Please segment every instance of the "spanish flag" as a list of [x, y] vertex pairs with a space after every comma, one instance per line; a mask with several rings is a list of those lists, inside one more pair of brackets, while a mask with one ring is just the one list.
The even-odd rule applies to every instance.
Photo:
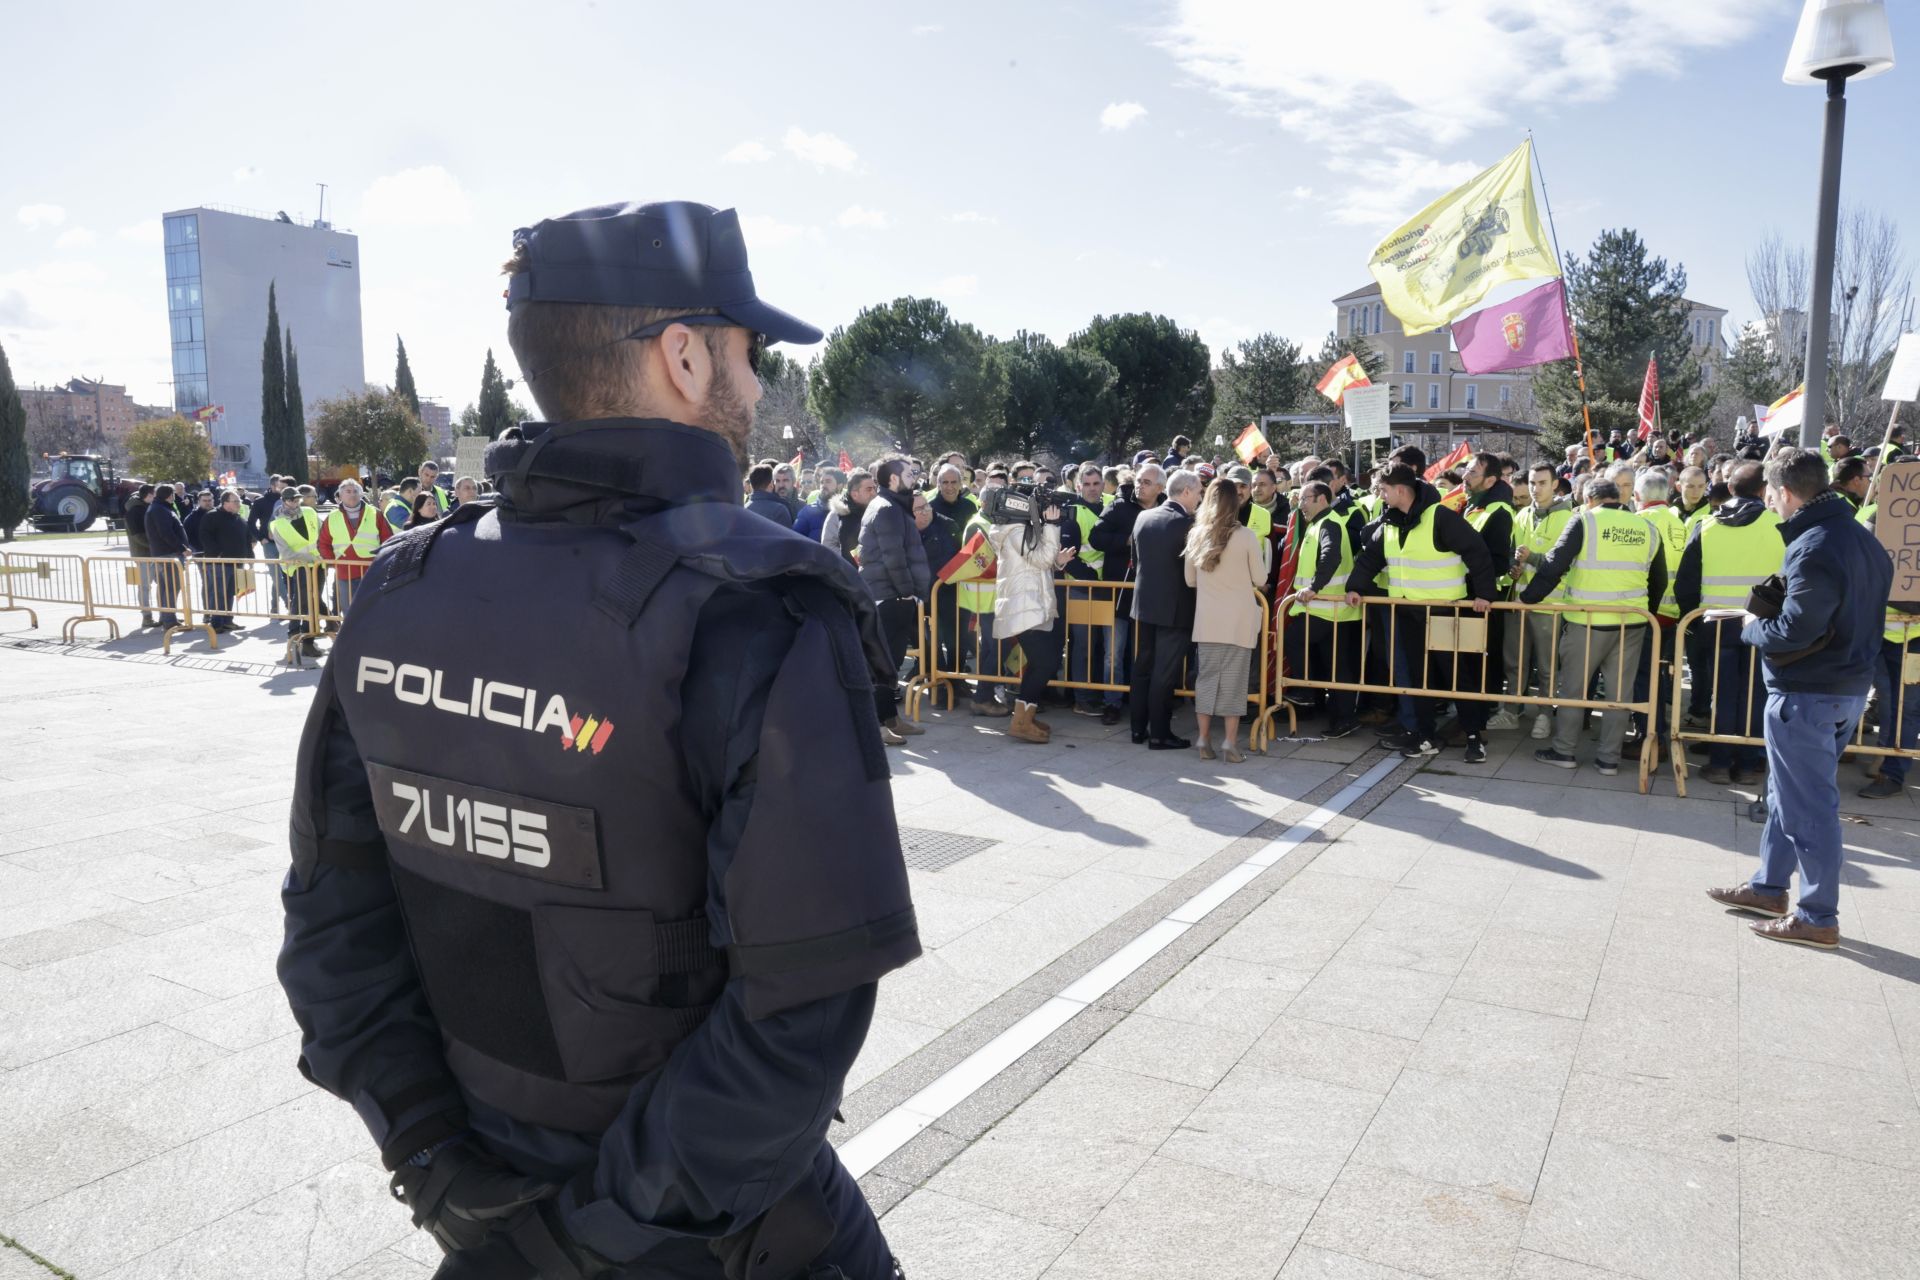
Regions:
[[1242, 461], [1250, 466], [1256, 464], [1260, 458], [1271, 451], [1271, 447], [1256, 423], [1249, 423], [1236, 439], [1234, 446], [1235, 451]]
[[984, 532], [976, 532], [950, 561], [937, 572], [936, 579], [941, 583], [991, 581], [995, 579], [995, 556]]
[[1425, 478], [1430, 481], [1435, 481], [1447, 471], [1463, 464], [1471, 459], [1474, 451], [1471, 442], [1463, 440], [1443, 458], [1426, 469]]
[[1350, 354], [1337, 361], [1316, 384], [1316, 390], [1337, 405], [1341, 404], [1345, 392], [1348, 388], [1372, 385], [1357, 357]]

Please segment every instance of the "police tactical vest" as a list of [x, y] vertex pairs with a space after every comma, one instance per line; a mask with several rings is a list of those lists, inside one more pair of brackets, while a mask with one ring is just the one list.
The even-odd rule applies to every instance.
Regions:
[[[841, 679], [781, 696], [811, 698], [819, 737], [807, 749], [861, 762], [871, 783], [888, 769], [871, 708], [874, 645], [854, 624], [865, 595], [839, 555], [732, 505], [716, 502], [671, 507], [622, 525], [508, 522], [481, 500], [437, 523], [393, 538], [374, 563], [330, 663], [341, 706], [365, 764], [414, 958], [454, 1076], [468, 1095], [520, 1121], [590, 1135], [610, 1125], [639, 1081], [702, 1023], [730, 977], [765, 972], [767, 947], [714, 948], [707, 919], [709, 823], [680, 758], [681, 693], [702, 605], [730, 583], [780, 591], [791, 611], [823, 620]], [[910, 907], [854, 940], [812, 939], [809, 963], [837, 944], [875, 950], [913, 927]], [[821, 886], [865, 906], [889, 901], [894, 885]], [[433, 626], [419, 625], [427, 575], [444, 583]], [[476, 619], [510, 617], [511, 645], [476, 635]], [[777, 890], [804, 901], [807, 888]]]
[[1712, 609], [1745, 608], [1752, 588], [1767, 577], [1781, 571], [1786, 545], [1780, 534], [1781, 521], [1774, 511], [1762, 511], [1751, 523], [1734, 526], [1715, 519], [1705, 523], [1700, 532], [1701, 606]]
[[[1466, 563], [1458, 554], [1440, 549], [1433, 538], [1438, 503], [1425, 508], [1413, 529], [1401, 529], [1389, 523], [1386, 530], [1388, 593], [1394, 599], [1453, 601], [1467, 598], [1468, 580]], [[1393, 553], [1398, 542], [1398, 554]]]
[[[1662, 552], [1659, 536], [1643, 517], [1617, 508], [1601, 507], [1582, 513], [1582, 548], [1565, 579], [1567, 590], [1566, 603], [1580, 605], [1630, 605], [1641, 609], [1646, 606], [1649, 567]], [[1570, 611], [1564, 616], [1568, 622], [1597, 627], [1644, 624], [1646, 620], [1637, 614], [1602, 610], [1594, 611]]]

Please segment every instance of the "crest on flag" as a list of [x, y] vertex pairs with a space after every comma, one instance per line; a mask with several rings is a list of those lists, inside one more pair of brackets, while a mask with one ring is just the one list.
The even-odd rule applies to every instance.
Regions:
[[1518, 312], [1509, 312], [1501, 318], [1502, 334], [1510, 350], [1518, 352], [1524, 344], [1527, 330], [1525, 316]]

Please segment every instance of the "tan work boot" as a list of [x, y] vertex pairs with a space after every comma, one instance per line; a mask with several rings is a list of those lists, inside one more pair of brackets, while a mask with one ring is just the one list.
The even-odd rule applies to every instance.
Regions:
[[1044, 745], [1050, 741], [1050, 732], [1035, 719], [1035, 708], [1033, 704], [1022, 701], [1016, 703], [1007, 731], [1010, 738], [1020, 741]]
[[904, 716], [897, 715], [891, 719], [883, 723], [884, 727], [903, 737], [921, 736], [926, 732], [925, 728], [913, 722]]

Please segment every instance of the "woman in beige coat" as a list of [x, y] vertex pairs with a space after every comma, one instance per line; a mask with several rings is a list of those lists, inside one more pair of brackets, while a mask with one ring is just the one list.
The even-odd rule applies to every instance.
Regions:
[[1212, 717], [1224, 717], [1222, 756], [1235, 765], [1245, 760], [1237, 745], [1238, 724], [1247, 707], [1250, 665], [1260, 628], [1260, 610], [1257, 594], [1265, 579], [1259, 536], [1240, 524], [1237, 487], [1224, 477], [1210, 484], [1186, 542], [1185, 579], [1197, 592], [1193, 638], [1198, 648], [1198, 672], [1195, 682], [1198, 751], [1202, 760], [1216, 758], [1210, 739]]

